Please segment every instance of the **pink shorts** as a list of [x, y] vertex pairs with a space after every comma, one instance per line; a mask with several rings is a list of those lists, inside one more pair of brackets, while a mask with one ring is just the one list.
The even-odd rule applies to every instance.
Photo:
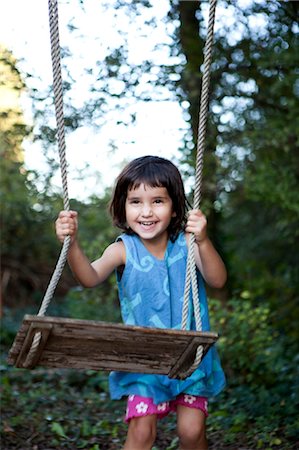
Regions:
[[195, 396], [187, 394], [180, 394], [176, 399], [158, 404], [154, 404], [151, 398], [144, 397], [137, 395], [131, 395], [128, 397], [126, 413], [125, 418], [125, 422], [129, 422], [131, 418], [141, 417], [154, 414], [160, 419], [167, 415], [169, 412], [176, 411], [177, 405], [181, 405], [192, 408], [199, 409], [208, 417], [208, 402], [206, 397]]

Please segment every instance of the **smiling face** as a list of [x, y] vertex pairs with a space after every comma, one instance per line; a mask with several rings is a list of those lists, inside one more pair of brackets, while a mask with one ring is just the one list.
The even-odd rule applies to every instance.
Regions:
[[141, 183], [138, 187], [128, 190], [125, 206], [126, 218], [127, 226], [143, 240], [155, 240], [158, 238], [164, 238], [168, 237], [168, 228], [172, 218], [176, 215], [173, 211], [173, 204], [166, 188], [164, 187], [152, 187], [143, 183]]
[[[176, 166], [168, 160], [157, 156], [143, 156], [132, 161], [123, 169], [117, 178], [109, 209], [113, 220], [113, 224], [128, 234], [137, 233], [139, 232], [128, 227], [126, 207], [130, 205], [126, 197], [138, 197], [139, 193], [145, 194], [151, 192], [156, 188], [159, 190], [158, 195], [163, 195], [160, 201], [159, 196], [154, 205], [160, 204], [164, 205], [164, 198], [172, 203], [170, 214], [169, 225], [167, 231], [170, 239], [173, 243], [178, 235], [185, 229], [186, 219], [187, 203], [182, 178]], [[148, 217], [143, 217], [142, 223], [145, 231], [149, 231], [151, 226], [157, 228]], [[128, 212], [129, 221], [131, 209]], [[136, 205], [132, 210], [136, 211]], [[153, 209], [153, 216], [156, 209]]]

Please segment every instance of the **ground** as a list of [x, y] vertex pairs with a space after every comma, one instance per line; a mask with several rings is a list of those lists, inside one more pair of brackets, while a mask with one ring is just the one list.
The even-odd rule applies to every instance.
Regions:
[[[126, 425], [123, 420], [125, 401], [111, 401], [108, 392], [107, 374], [90, 371], [52, 370], [40, 368], [33, 371], [8, 367], [3, 358], [0, 366], [2, 379], [1, 388], [1, 414], [2, 418], [1, 433], [1, 450], [52, 450], [57, 449], [120, 450], [126, 434]], [[283, 432], [278, 429], [273, 430], [271, 424], [255, 432], [257, 425], [250, 420], [245, 413], [236, 412], [234, 419], [229, 416], [228, 409], [211, 404], [210, 413], [208, 420], [208, 437], [210, 450], [236, 450], [265, 449], [294, 450], [299, 448], [299, 440], [280, 438]], [[173, 450], [178, 449], [175, 427], [175, 414], [160, 421], [154, 450]]]

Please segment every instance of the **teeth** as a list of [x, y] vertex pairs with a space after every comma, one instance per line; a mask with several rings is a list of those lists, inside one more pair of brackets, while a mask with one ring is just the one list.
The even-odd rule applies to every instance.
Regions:
[[154, 222], [141, 222], [141, 224], [145, 226], [149, 226], [154, 224]]

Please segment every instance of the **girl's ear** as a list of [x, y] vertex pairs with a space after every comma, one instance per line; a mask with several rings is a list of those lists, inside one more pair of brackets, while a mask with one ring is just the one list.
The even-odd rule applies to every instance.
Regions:
[[176, 217], [177, 215], [178, 214], [174, 211], [173, 210], [171, 217]]

